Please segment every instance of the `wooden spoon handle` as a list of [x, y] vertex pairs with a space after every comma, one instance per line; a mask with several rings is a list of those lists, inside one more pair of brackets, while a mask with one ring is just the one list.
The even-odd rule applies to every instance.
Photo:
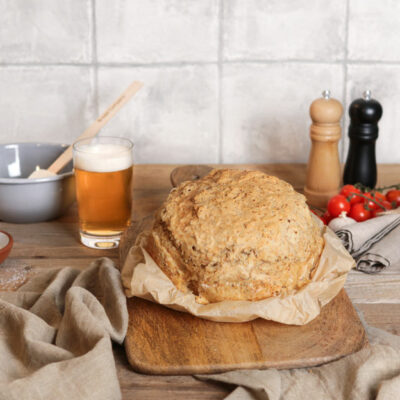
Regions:
[[[140, 89], [144, 85], [140, 82], [134, 81], [119, 97], [112, 105], [107, 108], [105, 112], [96, 119], [93, 124], [84, 131], [76, 140], [94, 137], [107, 123]], [[47, 170], [56, 174], [70, 162], [72, 158], [72, 144], [52, 163]]]

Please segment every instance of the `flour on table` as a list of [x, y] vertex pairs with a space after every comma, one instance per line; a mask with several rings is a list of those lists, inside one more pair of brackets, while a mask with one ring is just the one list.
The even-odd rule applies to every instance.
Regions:
[[1, 249], [7, 246], [9, 242], [9, 237], [5, 234], [1, 232], [0, 233], [0, 249]]
[[34, 272], [31, 266], [24, 264], [21, 265], [21, 261], [17, 261], [8, 259], [0, 266], [0, 291], [12, 291], [17, 290], [20, 286], [26, 282], [28, 278], [32, 276]]

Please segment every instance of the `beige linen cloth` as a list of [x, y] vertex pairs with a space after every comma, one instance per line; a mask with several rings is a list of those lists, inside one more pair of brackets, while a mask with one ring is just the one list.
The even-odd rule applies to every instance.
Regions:
[[106, 400], [121, 399], [121, 394], [112, 349], [111, 339], [118, 343], [122, 343], [127, 331], [128, 317], [125, 298], [120, 281], [120, 274], [110, 259], [102, 258], [93, 262], [89, 268], [83, 271], [70, 268], [44, 271], [33, 277], [16, 292], [0, 292], [0, 400], [50, 399], [87, 400]]

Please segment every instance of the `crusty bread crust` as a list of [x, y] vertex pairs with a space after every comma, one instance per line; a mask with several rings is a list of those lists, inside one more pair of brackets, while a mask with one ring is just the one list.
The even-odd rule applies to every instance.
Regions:
[[201, 180], [185, 182], [171, 192], [157, 214], [146, 248], [150, 255], [178, 289], [184, 292], [191, 290], [197, 297], [197, 301], [204, 304], [226, 300], [258, 300], [287, 293], [308, 283], [317, 264], [323, 247], [321, 232], [306, 204], [304, 196], [294, 191], [291, 185], [275, 177], [256, 171], [228, 170], [214, 170]]

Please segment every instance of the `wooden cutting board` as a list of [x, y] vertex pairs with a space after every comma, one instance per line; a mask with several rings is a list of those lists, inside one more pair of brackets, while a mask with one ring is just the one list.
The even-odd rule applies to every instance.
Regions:
[[[175, 375], [180, 374], [215, 373], [238, 369], [259, 369], [272, 368], [283, 369], [314, 366], [334, 360], [357, 351], [368, 344], [364, 329], [352, 304], [344, 289], [330, 303], [323, 308], [321, 313], [315, 320], [304, 326], [290, 326], [260, 319], [244, 323], [219, 323], [198, 318], [182, 312], [175, 311], [139, 298], [128, 299], [129, 324], [125, 344], [126, 353], [130, 364], [136, 371], [149, 374]], [[120, 247], [121, 262], [123, 262], [130, 247], [134, 242], [138, 233], [150, 227], [151, 217], [134, 223], [123, 235]]]

